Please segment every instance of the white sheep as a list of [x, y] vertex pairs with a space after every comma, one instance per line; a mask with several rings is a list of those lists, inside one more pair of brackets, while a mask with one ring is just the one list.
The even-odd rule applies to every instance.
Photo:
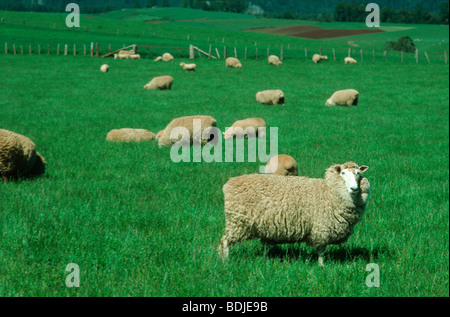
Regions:
[[181, 62], [180, 65], [183, 69], [185, 71], [194, 71], [195, 73], [196, 69], [196, 64], [192, 63], [190, 64], [186, 64], [183, 62]]
[[338, 105], [343, 106], [348, 106], [357, 105], [358, 103], [359, 93], [357, 90], [353, 89], [347, 89], [343, 90], [340, 90], [333, 93], [331, 97], [327, 100], [325, 105], [328, 106], [334, 106]]
[[350, 57], [345, 57], [344, 62], [345, 60], [345, 64], [356, 64], [357, 62], [354, 58]]
[[287, 176], [298, 176], [298, 168], [297, 163], [293, 157], [285, 154], [281, 154], [271, 158], [266, 165], [265, 170], [265, 174], [271, 174]]
[[10, 178], [36, 176], [44, 173], [45, 169], [46, 161], [36, 150], [35, 142], [33, 142], [27, 137], [5, 129], [0, 129], [0, 176], [6, 181]]
[[271, 105], [284, 104], [285, 102], [285, 95], [283, 91], [278, 89], [274, 89], [276, 90], [268, 90], [257, 92], [256, 97], [256, 99], [259, 103], [264, 104]]
[[129, 59], [131, 54], [114, 54], [114, 59], [116, 60]]
[[312, 61], [315, 63], [318, 63], [322, 61], [322, 60], [326, 60], [328, 59], [326, 55], [322, 55], [324, 56], [318, 54], [314, 54], [312, 57]]
[[282, 65], [282, 63], [278, 57], [274, 55], [270, 55], [269, 57], [268, 55], [268, 64], [270, 65], [274, 65], [279, 66], [277, 65]]
[[129, 59], [141, 59], [141, 55], [139, 54], [130, 54], [129, 57]]
[[236, 58], [232, 57], [228, 57], [226, 60], [226, 67], [235, 68], [242, 68], [242, 65], [240, 61]]
[[234, 124], [223, 133], [225, 139], [230, 139], [234, 137], [239, 138], [246, 137], [244, 138], [253, 137], [264, 137], [266, 133], [266, 124], [264, 120], [260, 118], [246, 118], [248, 119], [239, 120], [233, 123]]
[[[213, 127], [216, 127], [216, 121], [213, 117], [205, 115], [198, 115], [194, 116], [189, 116], [177, 118], [173, 119], [166, 127], [165, 129], [158, 132], [156, 138], [158, 141], [159, 147], [170, 146], [180, 141], [180, 142], [188, 144], [193, 144], [195, 141], [203, 145], [207, 143], [212, 138], [204, 138], [204, 136], [209, 135], [209, 133]], [[183, 135], [176, 134], [175, 136], [171, 136], [172, 130], [176, 129], [179, 128], [183, 128], [187, 130], [188, 134], [188, 139]], [[199, 130], [194, 132], [194, 125], [197, 121], [193, 121], [198, 119], [199, 125], [200, 123]], [[195, 134], [199, 132], [199, 136]]]
[[169, 53], [164, 53], [162, 56], [162, 60], [166, 62], [173, 61], [174, 59], [174, 57]]
[[226, 259], [229, 255], [229, 246], [241, 241], [253, 239], [259, 239], [266, 244], [276, 244], [302, 242], [317, 249], [319, 256], [319, 265], [323, 266], [323, 254], [328, 244], [340, 244], [346, 241], [353, 232], [353, 227], [360, 221], [366, 206], [370, 186], [368, 181], [361, 176], [369, 167], [359, 166], [351, 161], [340, 165], [333, 165], [326, 170], [325, 179], [317, 179], [295, 176], [287, 176], [260, 174], [254, 174], [231, 178], [223, 187], [225, 202], [225, 214], [226, 220], [224, 234], [221, 239], [218, 250], [220, 255]]
[[107, 64], [102, 64], [100, 68], [101, 72], [108, 72], [109, 68], [109, 65]]
[[173, 77], [169, 76], [158, 76], [160, 77], [155, 77], [148, 83], [144, 86], [144, 89], [151, 90], [170, 90], [174, 80]]
[[110, 131], [107, 135], [106, 140], [113, 142], [138, 142], [149, 141], [155, 139], [156, 135], [152, 132], [144, 129], [121, 128], [123, 129], [114, 129]]

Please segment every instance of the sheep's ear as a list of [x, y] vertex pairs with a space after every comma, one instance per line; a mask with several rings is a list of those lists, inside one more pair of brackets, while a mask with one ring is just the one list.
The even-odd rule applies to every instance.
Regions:
[[341, 166], [340, 165], [336, 165], [334, 168], [337, 173], [340, 173], [341, 171]]
[[362, 166], [360, 166], [359, 171], [360, 169], [361, 173], [363, 173], [369, 169], [369, 167], [364, 165]]

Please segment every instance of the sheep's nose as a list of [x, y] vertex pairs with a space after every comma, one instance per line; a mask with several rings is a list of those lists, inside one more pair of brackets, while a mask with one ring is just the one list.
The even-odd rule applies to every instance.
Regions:
[[351, 193], [357, 193], [358, 191], [358, 187], [354, 186], [352, 186], [351, 188], [350, 186]]

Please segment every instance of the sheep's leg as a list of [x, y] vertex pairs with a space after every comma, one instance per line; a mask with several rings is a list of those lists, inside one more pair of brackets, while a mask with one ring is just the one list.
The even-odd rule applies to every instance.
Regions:
[[324, 257], [325, 249], [318, 249], [318, 265], [322, 267], [324, 266]]
[[219, 244], [218, 251], [220, 256], [224, 259], [228, 258], [229, 256], [229, 249], [228, 242], [225, 234], [221, 239]]

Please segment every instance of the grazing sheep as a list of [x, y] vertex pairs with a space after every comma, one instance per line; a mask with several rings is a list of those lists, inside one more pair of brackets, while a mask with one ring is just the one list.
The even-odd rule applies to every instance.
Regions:
[[335, 105], [346, 106], [356, 105], [358, 104], [359, 92], [353, 89], [348, 89], [344, 90], [340, 90], [333, 93], [331, 97], [327, 100], [325, 105], [328, 106], [337, 106]]
[[241, 68], [242, 66], [241, 62], [236, 58], [230, 57], [229, 56], [226, 60], [226, 67], [237, 68]]
[[0, 175], [6, 182], [9, 177], [22, 177], [37, 176], [43, 174], [45, 170], [46, 161], [36, 150], [36, 146], [29, 138], [11, 131], [0, 129]]
[[234, 137], [239, 138], [246, 137], [244, 138], [253, 137], [264, 137], [266, 129], [266, 124], [264, 120], [260, 118], [247, 118], [247, 119], [235, 121], [232, 126], [223, 133], [225, 139], [229, 139]]
[[256, 99], [259, 103], [264, 104], [271, 105], [284, 104], [285, 102], [285, 96], [284, 92], [278, 89], [276, 90], [269, 90], [258, 92], [256, 95]]
[[110, 131], [107, 135], [106, 140], [114, 142], [138, 142], [149, 141], [155, 139], [156, 135], [153, 133], [145, 129], [139, 129], [123, 128], [121, 129], [114, 129]]
[[125, 59], [129, 59], [131, 54], [114, 54], [114, 58], [115, 60], [119, 59], [120, 60]]
[[326, 55], [322, 55], [324, 56], [318, 54], [314, 54], [312, 57], [312, 61], [315, 63], [318, 63], [322, 61], [322, 60], [326, 60], [328, 59]]
[[139, 54], [131, 54], [130, 56], [129, 54], [129, 59], [141, 59], [141, 55]]
[[174, 57], [169, 53], [164, 53], [162, 56], [162, 60], [166, 62], [173, 61], [174, 59]]
[[[158, 141], [159, 147], [170, 146], [182, 139], [182, 136], [178, 135], [175, 137], [171, 137], [170, 135], [173, 129], [181, 127], [186, 128], [189, 132], [189, 140], [183, 140], [190, 144], [194, 144], [194, 139], [203, 145], [211, 140], [203, 138], [203, 136], [208, 134], [212, 127], [216, 127], [216, 121], [213, 117], [204, 115], [198, 115], [196, 116], [192, 116], [182, 117], [174, 119], [167, 125], [165, 129], [158, 132], [156, 138]], [[194, 126], [194, 119], [200, 120], [201, 127], [200, 131], [200, 135], [194, 135]]]
[[[333, 165], [326, 170], [325, 179], [314, 179], [306, 177], [254, 174], [231, 178], [223, 187], [225, 202], [225, 210], [226, 224], [224, 234], [221, 239], [218, 250], [222, 257], [227, 258], [229, 254], [229, 246], [241, 241], [260, 238], [262, 243], [273, 244], [304, 242], [318, 250], [319, 258], [319, 265], [323, 267], [323, 254], [328, 244], [340, 244], [346, 241], [353, 232], [353, 227], [360, 221], [366, 206], [370, 186], [368, 180], [362, 181], [362, 175], [369, 167], [359, 166], [351, 161], [340, 165]], [[364, 188], [359, 187], [364, 182]]]
[[297, 163], [293, 157], [284, 154], [280, 154], [271, 158], [266, 165], [265, 170], [265, 174], [271, 174], [287, 176], [298, 176], [298, 168]]
[[344, 62], [345, 60], [345, 64], [356, 64], [357, 62], [354, 58], [350, 57], [345, 57]]
[[108, 72], [109, 68], [109, 65], [105, 64], [103, 64], [100, 68], [101, 72]]
[[163, 57], [159, 56], [155, 58], [154, 61], [160, 61], [163, 59], [161, 58]]
[[196, 69], [196, 64], [186, 64], [183, 62], [181, 62], [180, 65], [184, 70], [185, 71], [194, 71], [195, 73]]
[[274, 55], [270, 55], [268, 58], [268, 64], [270, 65], [274, 65], [279, 66], [277, 65], [282, 65], [282, 63], [278, 57]]
[[170, 90], [173, 83], [173, 77], [169, 76], [160, 76], [154, 78], [148, 83], [144, 86], [144, 89], [151, 90]]

